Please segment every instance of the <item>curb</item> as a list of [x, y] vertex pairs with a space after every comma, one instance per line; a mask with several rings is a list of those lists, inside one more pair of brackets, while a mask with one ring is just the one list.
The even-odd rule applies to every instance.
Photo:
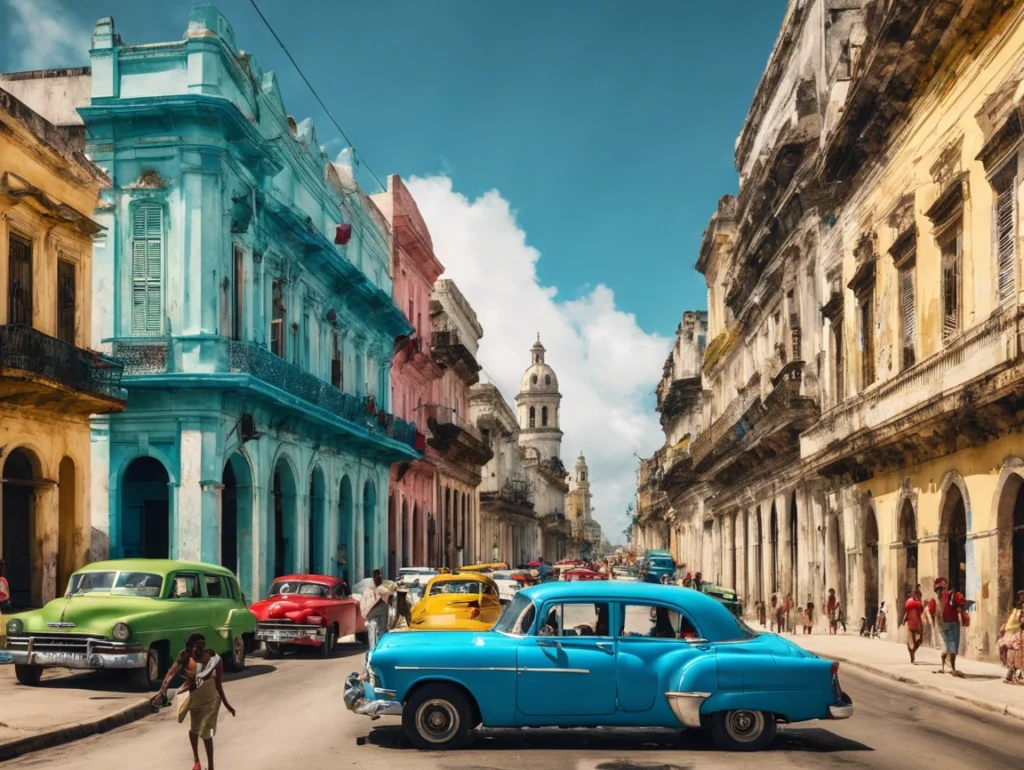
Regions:
[[962, 701], [983, 710], [1024, 721], [1024, 709], [1009, 705], [966, 695], [907, 677], [895, 674], [864, 663], [836, 655], [828, 655], [816, 653], [822, 657], [846, 664], [886, 679], [906, 685], [924, 688], [934, 696]]
[[53, 729], [34, 735], [0, 744], [0, 762], [33, 752], [51, 748], [97, 734], [104, 733], [136, 721], [152, 713], [151, 698], [146, 698], [119, 711], [96, 720]]

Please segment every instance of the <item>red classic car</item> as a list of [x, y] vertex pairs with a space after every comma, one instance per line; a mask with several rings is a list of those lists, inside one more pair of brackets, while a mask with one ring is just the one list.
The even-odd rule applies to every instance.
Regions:
[[323, 658], [329, 656], [338, 639], [355, 634], [361, 641], [365, 640], [365, 622], [359, 610], [358, 600], [352, 597], [345, 582], [338, 578], [319, 575], [299, 574], [276, 578], [271, 585], [268, 598], [252, 605], [251, 610], [257, 617], [256, 640], [264, 643], [270, 656], [280, 656], [289, 645], [318, 647]]
[[570, 581], [607, 580], [609, 576], [584, 568], [569, 569], [565, 574], [565, 580]]

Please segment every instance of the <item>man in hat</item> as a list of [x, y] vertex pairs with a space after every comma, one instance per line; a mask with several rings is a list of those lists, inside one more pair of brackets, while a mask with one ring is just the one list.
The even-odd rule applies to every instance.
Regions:
[[380, 569], [375, 569], [372, 574], [373, 584], [364, 591], [360, 598], [360, 609], [365, 621], [369, 642], [369, 649], [372, 650], [380, 637], [388, 631], [389, 621], [389, 597], [394, 591], [390, 588], [396, 584], [385, 586]]
[[11, 611], [11, 604], [10, 600], [11, 596], [9, 584], [5, 576], [5, 561], [0, 558], [0, 614]]

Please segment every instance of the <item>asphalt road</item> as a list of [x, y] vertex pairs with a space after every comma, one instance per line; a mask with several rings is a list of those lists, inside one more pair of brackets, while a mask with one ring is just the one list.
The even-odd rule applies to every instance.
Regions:
[[[342, 699], [344, 676], [361, 666], [362, 651], [354, 646], [340, 649], [330, 661], [293, 656], [271, 661], [253, 657], [245, 675], [227, 680], [226, 693], [239, 714], [235, 719], [222, 710], [216, 742], [216, 768], [229, 769], [330, 768], [345, 767], [474, 770], [689, 770], [757, 765], [759, 770], [774, 768], [929, 768], [1024, 768], [1024, 723], [923, 695], [905, 686], [843, 667], [840, 676], [857, 709], [853, 719], [839, 722], [815, 722], [781, 728], [773, 747], [755, 756], [721, 753], [701, 734], [561, 730], [541, 731], [482, 731], [468, 750], [450, 754], [421, 753], [404, 747], [398, 718], [386, 717], [374, 722], [346, 711]], [[4, 770], [27, 768], [74, 768], [78, 770], [180, 770], [191, 765], [186, 725], [179, 725], [171, 708], [116, 731], [3, 763]]]

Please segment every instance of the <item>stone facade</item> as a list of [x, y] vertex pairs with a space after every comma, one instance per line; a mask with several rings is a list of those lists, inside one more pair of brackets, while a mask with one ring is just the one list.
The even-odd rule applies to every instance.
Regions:
[[[106, 550], [106, 535], [90, 517], [90, 414], [115, 412], [124, 408], [120, 363], [91, 350], [95, 345], [91, 324], [93, 239], [103, 228], [92, 219], [101, 188], [110, 183], [104, 173], [87, 159], [67, 134], [6, 90], [0, 89], [0, 548], [15, 607], [40, 606], [63, 591], [72, 572], [88, 561], [92, 550]], [[39, 79], [30, 73], [8, 80], [34, 87]]]
[[[723, 198], [705, 233], [697, 266], [708, 281], [710, 341], [702, 360], [700, 430], [686, 446], [684, 463], [667, 464], [667, 450], [652, 460], [653, 487], [667, 494], [666, 516], [678, 560], [709, 578], [735, 587], [749, 606], [778, 592], [821, 607], [828, 588], [835, 587], [853, 624], [879, 606], [901, 607], [912, 587], [944, 575], [976, 605], [962, 651], [977, 657], [995, 656], [996, 632], [1016, 591], [1024, 588], [1024, 501], [1020, 497], [1024, 451], [1016, 418], [1024, 391], [1024, 370], [1020, 350], [1022, 286], [1018, 191], [1023, 167], [1020, 89], [1024, 76], [1024, 7], [992, 1], [876, 3], [794, 0], [736, 146], [740, 195]], [[655, 525], [638, 521], [640, 539]], [[902, 613], [888, 614], [895, 631]]]
[[129, 408], [122, 414], [92, 419], [92, 524], [109, 542], [110, 556], [167, 556], [221, 563], [235, 570], [247, 595], [262, 595], [275, 574], [306, 571], [342, 575], [352, 583], [387, 563], [386, 504], [390, 465], [419, 458], [415, 426], [389, 413], [389, 377], [395, 339], [413, 331], [391, 299], [391, 228], [372, 201], [348, 181], [320, 150], [311, 120], [297, 122], [286, 113], [275, 76], [238, 48], [230, 24], [212, 5], [192, 8], [183, 40], [137, 46], [124, 44], [109, 18], [98, 21], [93, 34], [90, 99], [77, 107], [87, 129], [89, 154], [112, 179], [94, 214], [107, 233], [93, 273], [94, 333], [124, 362]]

